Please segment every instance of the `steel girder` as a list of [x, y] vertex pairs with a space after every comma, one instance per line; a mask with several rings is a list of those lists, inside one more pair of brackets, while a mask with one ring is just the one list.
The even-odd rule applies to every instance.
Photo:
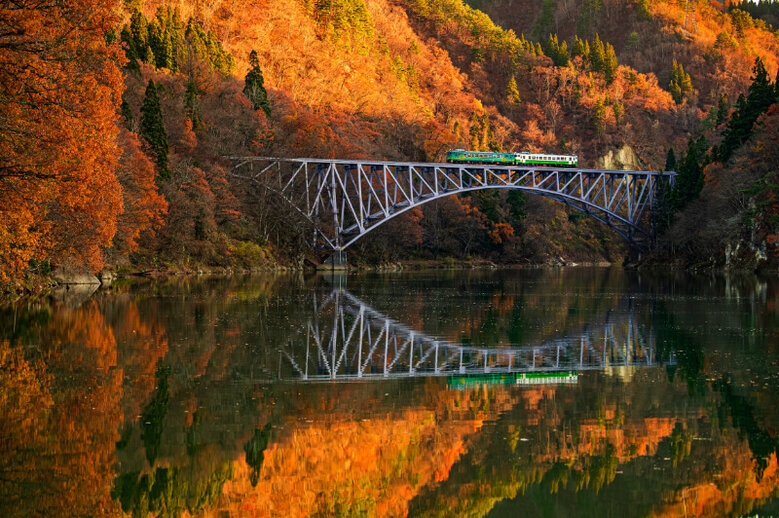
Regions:
[[661, 178], [666, 178], [672, 186], [676, 172], [629, 171], [459, 164], [386, 162], [315, 159], [290, 159], [259, 157], [229, 157], [235, 162], [233, 175], [252, 180], [283, 197], [315, 227], [312, 246], [340, 252], [383, 223], [406, 211], [430, 201], [454, 194], [486, 189], [515, 189], [557, 200], [586, 213], [607, 225], [628, 241], [640, 247], [652, 236], [649, 216]]
[[[384, 315], [342, 288], [336, 288], [329, 292], [313, 292], [309, 298], [312, 311], [305, 334], [287, 341], [280, 349], [286, 368], [282, 371], [280, 364], [279, 376], [283, 379], [303, 381], [350, 380], [485, 374], [500, 374], [576, 370], [598, 370], [621, 367], [644, 367], [658, 364], [655, 339], [650, 328], [639, 324], [631, 307], [615, 316], [611, 312], [598, 324], [561, 337], [520, 347], [481, 347], [467, 346], [424, 334]], [[674, 364], [675, 360], [672, 353], [670, 358], [662, 358], [662, 364]]]

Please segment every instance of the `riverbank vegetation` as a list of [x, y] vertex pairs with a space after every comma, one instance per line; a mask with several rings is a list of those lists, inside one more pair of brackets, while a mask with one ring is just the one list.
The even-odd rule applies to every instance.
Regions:
[[[777, 263], [776, 152], [776, 77], [779, 40], [769, 14], [700, 0], [681, 6], [674, 1], [590, 0], [532, 2], [523, 0], [349, 0], [170, 4], [159, 0], [127, 2], [121, 9], [101, 0], [70, 0], [57, 4], [0, 5], [0, 16], [12, 30], [0, 43], [4, 64], [0, 78], [0, 284], [15, 291], [54, 270], [256, 268], [318, 259], [304, 245], [310, 232], [271, 192], [234, 176], [228, 155], [303, 156], [441, 161], [447, 148], [576, 153], [587, 167], [662, 169], [672, 148], [681, 172], [691, 177], [684, 190], [670, 193], [654, 258], [666, 262], [775, 267]], [[628, 249], [612, 231], [556, 202], [518, 193], [487, 192], [438, 200], [400, 216], [357, 244], [351, 253], [366, 262], [475, 257], [502, 263], [544, 262], [559, 257], [574, 261], [620, 261]]]

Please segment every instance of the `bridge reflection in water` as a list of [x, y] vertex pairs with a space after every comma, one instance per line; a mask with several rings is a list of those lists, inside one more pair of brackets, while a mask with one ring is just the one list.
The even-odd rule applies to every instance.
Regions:
[[[280, 348], [279, 378], [294, 381], [321, 381], [373, 379], [393, 379], [436, 376], [538, 373], [568, 371], [600, 370], [621, 367], [645, 367], [657, 364], [655, 338], [650, 329], [637, 322], [632, 308], [611, 312], [599, 323], [560, 337], [518, 347], [483, 347], [460, 344], [442, 338], [429, 336], [379, 312], [343, 288], [335, 288], [329, 292], [311, 292], [310, 303], [313, 311], [305, 330], [305, 336], [300, 335]], [[673, 352], [662, 363], [666, 365], [675, 363]]]

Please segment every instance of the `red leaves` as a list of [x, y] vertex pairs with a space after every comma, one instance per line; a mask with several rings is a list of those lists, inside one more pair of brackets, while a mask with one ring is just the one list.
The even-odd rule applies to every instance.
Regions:
[[117, 232], [113, 242], [113, 249], [120, 255], [125, 256], [138, 248], [138, 239], [142, 232], [147, 231], [152, 232], [164, 223], [163, 218], [167, 211], [168, 204], [159, 192], [155, 181], [156, 173], [154, 165], [147, 155], [141, 150], [140, 142], [135, 134], [122, 130], [119, 136], [119, 144], [124, 150], [117, 172], [118, 178], [122, 185], [123, 201], [123, 211], [117, 222]]

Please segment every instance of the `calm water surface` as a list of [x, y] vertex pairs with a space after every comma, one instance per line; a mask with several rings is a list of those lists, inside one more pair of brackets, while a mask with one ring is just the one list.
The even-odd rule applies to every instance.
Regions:
[[665, 276], [603, 269], [567, 269], [351, 276], [347, 278], [261, 276], [120, 283], [94, 294], [69, 292], [50, 299], [0, 308], [0, 516], [9, 516], [407, 516], [779, 516], [779, 282], [778, 278]]

